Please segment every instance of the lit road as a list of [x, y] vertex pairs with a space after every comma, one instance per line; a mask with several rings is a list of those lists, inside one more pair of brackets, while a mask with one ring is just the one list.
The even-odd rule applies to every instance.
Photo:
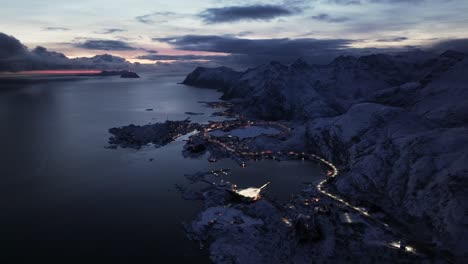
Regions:
[[[353, 205], [349, 202], [335, 194], [330, 193], [325, 187], [327, 183], [339, 175], [339, 170], [334, 164], [329, 161], [314, 154], [310, 154], [302, 152], [289, 151], [285, 152], [266, 150], [258, 152], [251, 152], [246, 150], [246, 147], [239, 146], [239, 142], [233, 143], [223, 142], [215, 137], [211, 136], [209, 132], [218, 129], [229, 130], [241, 127], [245, 128], [251, 126], [273, 126], [282, 131], [282, 134], [289, 134], [291, 129], [279, 123], [262, 121], [257, 122], [241, 120], [238, 124], [234, 123], [213, 123], [203, 130], [202, 136], [210, 143], [221, 147], [239, 160], [240, 166], [245, 167], [247, 166], [244, 159], [261, 159], [267, 157], [275, 159], [278, 157], [286, 157], [291, 160], [291, 159], [314, 160], [325, 165], [330, 169], [327, 173], [327, 177], [319, 182], [316, 186], [317, 191], [323, 195], [326, 196], [345, 207], [350, 209], [356, 212], [364, 218], [369, 219], [378, 224], [384, 227], [384, 229], [390, 231], [395, 235], [398, 233], [391, 231], [388, 224], [373, 216], [365, 209]], [[387, 247], [405, 251], [409, 253], [417, 254], [416, 249], [412, 246], [400, 241], [390, 241], [385, 243], [384, 243]], [[261, 189], [255, 188], [260, 191], [264, 186]]]

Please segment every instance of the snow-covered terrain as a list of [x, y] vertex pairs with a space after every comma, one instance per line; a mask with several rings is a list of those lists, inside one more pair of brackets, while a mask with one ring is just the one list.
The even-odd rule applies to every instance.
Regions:
[[215, 130], [209, 133], [211, 134], [211, 135], [216, 137], [227, 136], [233, 136], [237, 137], [241, 139], [252, 137], [256, 137], [262, 135], [271, 135], [278, 134], [282, 131], [280, 131], [272, 127], [264, 127], [252, 126], [254, 127], [243, 128], [231, 130], [232, 131], [227, 132], [220, 130]]
[[412, 231], [412, 235], [423, 241], [431, 242], [459, 257], [467, 256], [468, 249], [462, 241], [468, 234], [468, 222], [466, 218], [468, 207], [468, 56], [454, 51], [448, 51], [440, 55], [417, 51], [393, 55], [377, 54], [360, 57], [340, 56], [328, 65], [313, 65], [299, 59], [290, 66], [274, 62], [241, 73], [225, 68], [198, 68], [186, 77], [184, 84], [217, 89], [225, 93], [223, 99], [233, 99], [235, 109], [250, 117], [268, 120], [291, 120], [296, 123], [295, 136], [296, 147], [322, 155], [341, 167], [342, 175], [334, 184], [342, 195], [372, 203], [394, 216]]

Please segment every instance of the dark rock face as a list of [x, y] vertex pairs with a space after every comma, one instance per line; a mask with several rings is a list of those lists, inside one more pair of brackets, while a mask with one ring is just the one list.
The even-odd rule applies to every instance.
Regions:
[[[360, 57], [339, 57], [328, 65], [311, 65], [300, 60], [289, 66], [276, 63], [267, 64], [241, 73], [229, 74], [229, 78], [220, 78], [218, 69], [199, 68], [187, 77], [187, 84], [220, 87], [221, 81], [225, 99], [238, 99], [234, 108], [256, 118], [274, 120], [289, 119], [303, 125], [297, 137], [305, 140], [308, 150], [324, 156], [341, 166], [344, 172], [336, 182], [337, 189], [343, 194], [373, 203], [401, 219], [416, 234], [426, 234], [421, 239], [435, 242], [439, 247], [459, 256], [468, 254], [462, 239], [468, 235], [467, 223], [464, 216], [468, 210], [467, 190], [468, 186], [468, 99], [468, 56], [458, 52], [448, 51], [439, 56], [422, 52], [412, 52], [395, 55], [378, 54]], [[223, 73], [231, 71], [223, 69]]]
[[240, 77], [241, 73], [232, 70], [226, 67], [213, 68], [197, 67], [193, 72], [188, 75], [182, 83], [188, 85], [207, 88], [217, 89], [221, 91], [228, 87], [232, 81]]

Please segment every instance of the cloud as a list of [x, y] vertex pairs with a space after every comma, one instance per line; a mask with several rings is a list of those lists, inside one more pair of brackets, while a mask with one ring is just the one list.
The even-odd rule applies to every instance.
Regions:
[[27, 51], [27, 47], [23, 45], [20, 41], [12, 36], [10, 36], [0, 32], [0, 59], [5, 59], [7, 58], [25, 54]]
[[76, 47], [84, 49], [95, 50], [116, 51], [138, 50], [139, 49], [131, 46], [127, 43], [123, 41], [117, 40], [87, 40], [83, 42], [75, 44]]
[[340, 5], [360, 5], [366, 3], [418, 3], [426, 1], [427, 0], [327, 0], [328, 4], [329, 3]]
[[329, 3], [331, 3], [339, 5], [360, 5], [361, 3], [361, 1], [359, 0], [328, 0]]
[[237, 36], [242, 37], [253, 34], [255, 33], [252, 31], [242, 31], [238, 33], [237, 32]]
[[[339, 55], [350, 55], [359, 56], [365, 54], [395, 52], [419, 48], [442, 52], [448, 49], [464, 52], [468, 52], [468, 39], [451, 39], [438, 42], [429, 47], [408, 46], [400, 48], [391, 48], [387, 49], [377, 48], [356, 49], [349, 47], [355, 40], [343, 39], [315, 39], [311, 38], [293, 39], [247, 39], [230, 36], [211, 36], [189, 35], [155, 39], [153, 40], [167, 43], [180, 50], [202, 51], [225, 53], [229, 55], [160, 55], [154, 50], [150, 50], [133, 47], [127, 43], [123, 43], [134, 50], [143, 50], [149, 53], [135, 58], [159, 62], [155, 64], [132, 64], [120, 57], [113, 56], [109, 54], [99, 55], [89, 58], [78, 58], [70, 59], [60, 53], [50, 51], [43, 47], [36, 47], [30, 51], [14, 37], [0, 33], [0, 71], [36, 70], [51, 69], [118, 69], [153, 70], [157, 67], [165, 67], [171, 64], [171, 70], [178, 70], [182, 69], [188, 71], [199, 65], [212, 66], [218, 66], [222, 65], [241, 68], [256, 66], [275, 60], [285, 63], [291, 63], [299, 57], [311, 62], [320, 64], [327, 63]], [[81, 44], [97, 40], [80, 39]], [[160, 62], [166, 60], [175, 61], [168, 65]], [[390, 38], [397, 39], [402, 37]]]
[[136, 20], [141, 23], [148, 24], [154, 24], [158, 22], [161, 23], [167, 22], [167, 20], [162, 20], [156, 21], [155, 18], [161, 17], [174, 16], [177, 14], [173, 12], [154, 12], [152, 13], [143, 15], [135, 17]]
[[289, 63], [300, 57], [318, 63], [327, 63], [337, 56], [344, 54], [350, 54], [353, 50], [348, 46], [355, 41], [346, 39], [315, 39], [311, 38], [293, 39], [251, 39], [237, 38], [232, 36], [194, 35], [186, 35], [167, 38], [155, 38], [154, 41], [158, 41], [170, 44], [176, 49], [182, 50], [226, 53], [231, 55], [223, 56], [210, 56], [210, 61], [219, 65], [228, 65], [232, 67], [249, 67], [269, 62], [273, 60], [285, 63]]
[[42, 30], [49, 31], [67, 31], [71, 30], [69, 28], [61, 27], [46, 27]]
[[34, 70], [35, 69], [48, 69], [53, 67], [66, 69], [70, 60], [67, 57], [60, 53], [47, 51], [46, 48], [39, 46], [30, 51], [20, 41], [13, 37], [2, 33], [0, 33], [0, 71]]
[[223, 36], [205, 35], [186, 35], [169, 38], [156, 38], [152, 40], [167, 43], [180, 50], [218, 52], [236, 54], [261, 55], [284, 56], [301, 56], [310, 53], [325, 52], [347, 48], [354, 41], [345, 39], [314, 39], [310, 38], [298, 39], [247, 39]]
[[121, 38], [117, 38], [121, 40], [107, 40], [97, 39], [79, 38], [75, 38], [73, 45], [78, 48], [86, 49], [91, 50], [117, 51], [134, 51], [138, 50], [148, 52], [146, 53], [154, 54], [158, 52], [153, 49], [142, 48], [140, 47], [136, 47], [132, 45], [128, 42]]
[[393, 37], [391, 38], [378, 39], [375, 41], [380, 42], [399, 42], [404, 41], [409, 39], [406, 37]]
[[311, 16], [312, 19], [325, 22], [332, 23], [342, 23], [350, 20], [350, 18], [346, 17], [332, 17], [329, 15], [325, 13], [323, 13], [313, 16]]
[[233, 6], [218, 8], [210, 8], [203, 11], [199, 15], [203, 20], [204, 22], [209, 24], [216, 23], [235, 22], [243, 20], [270, 20], [279, 17], [284, 16], [288, 16], [300, 13], [300, 10], [295, 8], [289, 8], [284, 6], [278, 5], [264, 5], [256, 4], [258, 5], [242, 6]]
[[418, 3], [426, 1], [427, 0], [370, 0], [370, 2], [379, 3]]
[[225, 57], [226, 56], [207, 55], [209, 56], [203, 55], [143, 55], [141, 56], [137, 56], [136, 59], [151, 60], [155, 61], [160, 60], [178, 60], [182, 61], [193, 60], [210, 60], [217, 59], [221, 57]]
[[[108, 54], [98, 55], [91, 57], [76, 58], [70, 59], [61, 53], [47, 50], [45, 47], [39, 46], [29, 51], [18, 39], [0, 32], [0, 72], [5, 71], [39, 70], [58, 69], [82, 69], [111, 70], [115, 69], [150, 70], [155, 70], [149, 66], [129, 63], [126, 59]], [[146, 50], [148, 53], [152, 50]]]
[[101, 31], [99, 31], [94, 33], [103, 34], [110, 34], [119, 32], [123, 32], [127, 31], [125, 29], [115, 28], [107, 28], [109, 29], [105, 29]]

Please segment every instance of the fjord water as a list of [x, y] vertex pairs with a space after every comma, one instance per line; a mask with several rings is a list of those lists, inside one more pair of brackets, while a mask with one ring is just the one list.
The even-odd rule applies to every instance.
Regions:
[[174, 262], [185, 261], [207, 263], [207, 252], [199, 249], [198, 244], [187, 240], [181, 223], [192, 220], [202, 208], [201, 202], [184, 200], [177, 190], [176, 184], [189, 185], [184, 175], [216, 168], [235, 167], [228, 179], [234, 181], [238, 176], [242, 185], [259, 184], [267, 180], [272, 181], [272, 186], [285, 186], [277, 189], [282, 197], [301, 188], [302, 181], [311, 181], [321, 173], [315, 164], [309, 163], [279, 163], [275, 161], [264, 161], [253, 169], [239, 169], [233, 161], [225, 160], [211, 165], [205, 157], [198, 159], [184, 159], [181, 152], [184, 142], [179, 140], [161, 148], [147, 147], [141, 150], [125, 149], [107, 149], [108, 129], [117, 126], [186, 119], [186, 112], [202, 112], [206, 114], [189, 117], [197, 123], [216, 119], [209, 116], [214, 110], [205, 107], [197, 101], [215, 101], [221, 94], [212, 90], [194, 88], [177, 84], [184, 76], [161, 76], [143, 75], [141, 79], [122, 79], [115, 77], [81, 77], [71, 80], [47, 79], [0, 83], [0, 212], [0, 244], [2, 256], [61, 258], [70, 260], [78, 256], [95, 256], [109, 260], [135, 259], [139, 257], [156, 261], [161, 257], [171, 257]]

